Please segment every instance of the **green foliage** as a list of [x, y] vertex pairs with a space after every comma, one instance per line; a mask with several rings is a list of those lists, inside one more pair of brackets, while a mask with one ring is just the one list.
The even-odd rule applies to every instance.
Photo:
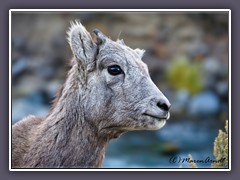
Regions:
[[196, 62], [191, 62], [185, 57], [179, 57], [175, 59], [174, 59], [170, 65], [167, 72], [167, 77], [170, 85], [175, 88], [178, 89], [183, 89], [187, 90], [192, 94], [196, 94], [202, 90], [203, 86], [203, 82], [201, 70], [201, 65]]

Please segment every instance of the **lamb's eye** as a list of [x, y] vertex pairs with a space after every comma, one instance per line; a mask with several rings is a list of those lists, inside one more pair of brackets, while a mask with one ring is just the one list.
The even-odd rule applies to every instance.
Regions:
[[117, 65], [111, 65], [113, 66], [109, 66], [108, 69], [108, 73], [115, 76], [116, 75], [122, 74], [123, 72], [121, 68]]

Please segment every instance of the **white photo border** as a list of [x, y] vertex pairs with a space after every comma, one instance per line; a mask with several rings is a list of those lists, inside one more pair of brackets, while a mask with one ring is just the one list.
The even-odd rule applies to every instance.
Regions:
[[[9, 171], [231, 171], [231, 10], [229, 9], [10, 9], [9, 12]], [[12, 65], [11, 54], [12, 50], [11, 43], [11, 33], [12, 13], [15, 12], [71, 12], [210, 12], [228, 12], [228, 26], [229, 44], [228, 69], [229, 77], [228, 81], [229, 85], [229, 91], [228, 95], [229, 103], [228, 101], [229, 107], [229, 117], [228, 121], [229, 133], [229, 167], [227, 168], [187, 168], [78, 168], [80, 169], [62, 168], [57, 169], [55, 168], [46, 168], [41, 169], [33, 168], [34, 169], [26, 168], [19, 169], [15, 168], [12, 168], [11, 163], [11, 147], [12, 123], [12, 80], [11, 82], [12, 74]]]

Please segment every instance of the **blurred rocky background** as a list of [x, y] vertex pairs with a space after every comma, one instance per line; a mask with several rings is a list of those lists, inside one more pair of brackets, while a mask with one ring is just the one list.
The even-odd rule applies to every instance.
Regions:
[[[69, 46], [66, 39], [66, 34], [71, 20], [80, 19], [89, 31], [97, 28], [113, 39], [122, 38], [129, 47], [136, 48], [143, 48], [147, 50], [143, 59], [148, 65], [152, 79], [168, 98], [172, 104], [171, 117], [163, 129], [156, 131], [148, 131], [130, 132], [111, 142], [107, 150], [104, 167], [149, 167], [168, 168], [179, 167], [179, 164], [170, 164], [169, 158], [176, 155], [185, 158], [190, 152], [195, 160], [204, 159], [209, 156], [213, 159], [213, 143], [219, 128], [223, 129], [225, 120], [228, 119], [228, 81], [229, 75], [228, 68], [229, 62], [228, 55], [228, 14], [219, 12], [210, 13], [158, 12], [133, 13], [111, 12], [100, 12], [96, 13], [90, 12], [41, 12], [14, 12], [12, 18], [12, 54], [12, 120], [13, 124], [25, 116], [32, 114], [39, 116], [45, 116], [49, 112], [49, 108], [57, 90], [64, 81], [68, 68], [68, 63], [72, 56]], [[198, 164], [199, 167], [209, 167], [211, 164]]]

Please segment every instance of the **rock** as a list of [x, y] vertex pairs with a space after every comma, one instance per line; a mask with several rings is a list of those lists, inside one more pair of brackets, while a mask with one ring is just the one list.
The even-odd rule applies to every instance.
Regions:
[[216, 85], [216, 92], [217, 92], [219, 96], [226, 98], [228, 97], [228, 83], [223, 81], [222, 82], [218, 82]]
[[33, 72], [39, 77], [41, 77], [47, 80], [53, 78], [55, 74], [56, 71], [55, 71], [54, 67], [50, 66], [46, 66], [43, 68], [41, 67], [35, 70], [37, 71]]
[[13, 37], [12, 40], [12, 47], [14, 50], [14, 47], [17, 51], [18, 50], [22, 52], [25, 52], [26, 48], [26, 42], [24, 38], [22, 37]]
[[175, 115], [180, 115], [184, 113], [186, 109], [188, 101], [189, 101], [189, 94], [187, 90], [180, 90], [178, 91], [177, 91], [175, 95], [172, 95], [174, 94], [168, 96], [168, 97], [172, 97], [174, 96], [174, 98], [170, 99], [170, 102], [173, 102], [175, 103], [172, 103], [171, 112], [172, 113]]
[[49, 105], [51, 97], [49, 97], [49, 95], [47, 91], [43, 89], [38, 89], [40, 90], [35, 91], [24, 99], [27, 99], [25, 100], [34, 104]]
[[49, 110], [49, 102], [50, 97], [49, 97], [47, 92], [44, 90], [39, 89], [34, 91], [30, 94], [26, 96], [18, 98], [12, 102], [12, 123], [14, 123], [26, 116], [31, 115], [40, 116], [46, 116]]
[[52, 63], [52, 59], [44, 58], [33, 58], [35, 59], [31, 59], [31, 61], [29, 63], [29, 68], [30, 68], [32, 73], [39, 78], [46, 80], [48, 80], [55, 76], [56, 72], [56, 71], [55, 67], [50, 63]]
[[177, 154], [180, 150], [179, 146], [174, 143], [168, 143], [170, 142], [162, 144], [161, 154], [168, 156], [171, 156]]
[[213, 76], [211, 75], [215, 75], [215, 76], [221, 72], [221, 66], [219, 60], [213, 57], [209, 57], [205, 59], [203, 65], [203, 70], [205, 74], [209, 75]]
[[15, 61], [15, 62], [12, 66], [12, 72], [13, 78], [14, 78], [25, 71], [26, 70], [28, 66], [27, 59], [23, 57], [21, 58], [20, 58], [16, 60]]
[[150, 53], [146, 53], [143, 57], [143, 61], [148, 65], [148, 67], [151, 77], [154, 83], [155, 81], [156, 85], [159, 81], [160, 82], [162, 83], [164, 79], [164, 75], [166, 68], [167, 62], [158, 58], [155, 58], [157, 57], [151, 55]]
[[51, 43], [51, 45], [54, 50], [57, 50], [62, 51], [64, 48], [66, 42], [65, 39], [61, 38], [61, 35], [56, 35], [52, 38]]
[[190, 55], [194, 58], [196, 58], [200, 56], [202, 57], [206, 56], [209, 52], [209, 49], [207, 45], [201, 41], [197, 40], [199, 41], [194, 42], [192, 45], [192, 46], [189, 51]]
[[189, 114], [196, 117], [210, 117], [216, 115], [219, 111], [220, 108], [219, 99], [217, 95], [211, 92], [204, 92], [200, 94], [193, 97], [192, 98], [190, 101], [188, 106]]
[[44, 89], [47, 93], [49, 98], [52, 99], [54, 98], [57, 92], [61, 87], [63, 83], [62, 81], [54, 80], [55, 81], [51, 81], [45, 85]]
[[48, 107], [39, 103], [36, 103], [32, 102], [25, 98], [20, 98], [20, 99], [13, 101], [12, 106], [12, 124], [13, 124], [25, 117], [32, 114], [32, 115], [39, 116], [43, 116], [47, 115], [48, 111], [49, 111]]

